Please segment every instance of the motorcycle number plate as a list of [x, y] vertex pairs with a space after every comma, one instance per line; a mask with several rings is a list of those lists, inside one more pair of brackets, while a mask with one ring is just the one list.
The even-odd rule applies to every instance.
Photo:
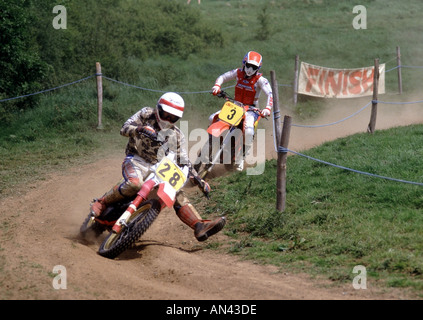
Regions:
[[159, 165], [156, 171], [158, 176], [162, 181], [167, 182], [176, 190], [178, 190], [183, 187], [184, 183], [185, 185], [186, 178], [182, 171], [176, 166], [173, 162], [166, 158], [164, 158]]
[[227, 101], [222, 108], [220, 113], [219, 114], [219, 119], [228, 123], [234, 126], [238, 125], [242, 119], [242, 118], [244, 114], [244, 108], [240, 107], [229, 101]]

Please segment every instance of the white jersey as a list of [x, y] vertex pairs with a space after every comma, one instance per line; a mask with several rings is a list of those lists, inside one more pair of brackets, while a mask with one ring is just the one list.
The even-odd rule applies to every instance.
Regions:
[[[273, 98], [271, 86], [266, 78], [262, 76], [260, 76], [254, 85], [255, 92], [254, 103], [255, 107], [259, 108], [259, 98], [262, 91], [267, 95], [267, 100], [266, 107], [270, 107], [270, 110], [273, 106]], [[242, 79], [238, 76], [239, 74], [239, 69], [235, 69], [225, 73], [221, 75], [217, 78], [215, 83], [220, 86], [224, 83], [233, 80], [237, 80], [237, 86], [243, 86], [242, 81], [248, 81], [247, 78]], [[242, 100], [241, 102], [245, 103]]]

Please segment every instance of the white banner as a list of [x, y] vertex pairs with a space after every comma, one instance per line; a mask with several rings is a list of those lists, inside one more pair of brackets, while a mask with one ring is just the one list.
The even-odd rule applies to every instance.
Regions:
[[[354, 69], [336, 69], [328, 68], [312, 65], [307, 63], [301, 62], [298, 87], [298, 93], [306, 95], [329, 98], [350, 98], [355, 97], [368, 96], [373, 94], [373, 85], [374, 67], [370, 67]], [[378, 93], [382, 94], [385, 93], [385, 63], [379, 66], [379, 82]]]

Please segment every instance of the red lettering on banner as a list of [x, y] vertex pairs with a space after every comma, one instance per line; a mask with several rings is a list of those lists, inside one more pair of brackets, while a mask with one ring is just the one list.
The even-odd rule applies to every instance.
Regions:
[[341, 73], [338, 74], [338, 78], [337, 83], [334, 78], [334, 72], [329, 70], [325, 87], [326, 95], [330, 95], [329, 87], [331, 88], [334, 95], [338, 95], [341, 93], [342, 83], [343, 74]]
[[311, 67], [308, 67], [307, 70], [307, 79], [306, 92], [310, 92], [312, 87], [317, 83], [317, 79], [319, 74], [320, 69], [315, 68]]
[[305, 90], [307, 93], [311, 92], [313, 88], [319, 91], [318, 94], [325, 96], [342, 96], [359, 95], [365, 92], [369, 89], [372, 90], [374, 69], [350, 70], [334, 71], [316, 68], [308, 66], [306, 69], [307, 75], [307, 81]]
[[361, 70], [357, 71], [354, 71], [350, 73], [349, 77], [349, 81], [352, 86], [352, 88], [350, 85], [349, 93], [352, 94], [360, 94], [362, 91], [360, 84], [361, 84], [362, 72]]
[[[370, 71], [366, 71], [366, 70], [363, 71], [362, 84], [364, 91], [367, 91], [370, 86], [371, 92], [373, 92], [373, 83], [374, 73], [374, 69], [373, 67]], [[370, 76], [369, 74], [370, 72]]]
[[[323, 96], [327, 95], [329, 96], [342, 94], [346, 96], [349, 94], [360, 94], [361, 92], [360, 80], [362, 75], [362, 71], [349, 71], [337, 72], [337, 76], [334, 76], [336, 72], [323, 69], [319, 69], [311, 67], [307, 69], [308, 79], [306, 88], [306, 92], [310, 92], [313, 86], [317, 85], [319, 89], [319, 93]], [[332, 91], [331, 93], [330, 88]]]
[[[299, 79], [299, 93], [307, 94], [312, 96], [331, 97], [345, 98], [359, 96], [371, 95], [373, 90], [373, 86], [374, 68], [370, 67], [351, 69], [337, 69], [320, 67], [302, 63]], [[381, 78], [379, 92], [384, 92], [385, 88], [384, 81], [384, 65], [382, 65]]]
[[349, 71], [345, 71], [344, 73], [343, 82], [343, 87], [342, 94], [346, 96], [348, 95], [347, 89], [348, 85]]

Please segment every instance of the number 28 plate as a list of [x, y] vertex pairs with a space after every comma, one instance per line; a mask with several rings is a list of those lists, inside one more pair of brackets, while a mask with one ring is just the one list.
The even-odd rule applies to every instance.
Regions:
[[240, 107], [229, 101], [227, 101], [222, 108], [220, 113], [219, 114], [219, 119], [228, 123], [235, 126], [238, 125], [242, 118], [244, 113], [244, 108]]
[[185, 183], [186, 179], [185, 175], [182, 172], [174, 163], [167, 158], [164, 158], [160, 163], [156, 171], [159, 178], [163, 181], [165, 181], [169, 183], [176, 191], [183, 187]]

